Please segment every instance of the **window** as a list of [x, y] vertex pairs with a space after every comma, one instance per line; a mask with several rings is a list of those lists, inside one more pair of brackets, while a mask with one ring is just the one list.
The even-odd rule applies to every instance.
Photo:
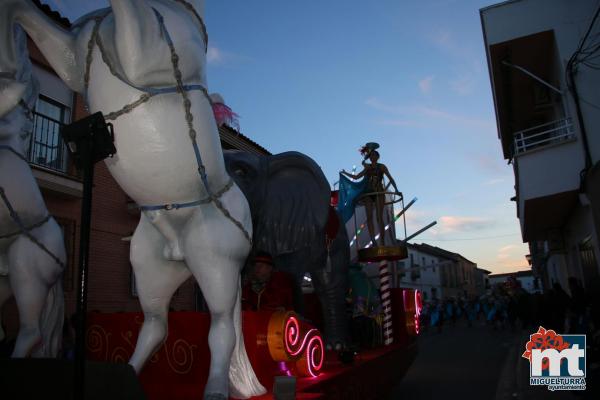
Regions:
[[60, 135], [60, 126], [70, 121], [70, 108], [60, 103], [40, 94], [34, 110], [34, 121], [29, 152], [29, 159], [31, 163], [55, 170], [66, 174], [68, 166], [68, 152], [65, 144]]

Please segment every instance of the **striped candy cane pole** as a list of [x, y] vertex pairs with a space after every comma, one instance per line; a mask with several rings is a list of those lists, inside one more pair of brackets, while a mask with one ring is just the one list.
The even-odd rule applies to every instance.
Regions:
[[380, 283], [380, 287], [383, 311], [384, 312], [383, 325], [383, 336], [385, 345], [391, 345], [393, 342], [392, 315], [391, 302], [391, 288], [390, 284], [391, 278], [388, 267], [388, 262], [384, 260], [385, 261], [380, 261], [379, 267]]

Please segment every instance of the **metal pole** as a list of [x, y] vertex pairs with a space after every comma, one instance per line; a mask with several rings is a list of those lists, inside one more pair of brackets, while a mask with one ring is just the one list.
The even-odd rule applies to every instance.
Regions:
[[404, 214], [417, 200], [417, 198], [415, 197], [405, 206], [403, 206], [403, 208], [396, 217], [397, 218], [398, 218]]
[[[407, 234], [406, 223], [406, 219], [404, 214], [403, 216], [404, 230], [405, 238], [404, 240], [406, 241]], [[405, 208], [403, 198], [403, 196], [401, 200], [402, 207], [403, 211]]]
[[404, 242], [408, 242], [411, 239], [415, 237], [438, 223], [435, 221], [429, 224], [425, 227], [414, 233], [405, 239]]
[[83, 174], [83, 193], [81, 214], [80, 237], [79, 260], [79, 275], [76, 310], [77, 316], [75, 357], [74, 380], [74, 398], [78, 400], [85, 398], [85, 375], [86, 337], [87, 289], [91, 219], [92, 196], [94, 169], [94, 163], [92, 159], [92, 136], [81, 142], [81, 155]]

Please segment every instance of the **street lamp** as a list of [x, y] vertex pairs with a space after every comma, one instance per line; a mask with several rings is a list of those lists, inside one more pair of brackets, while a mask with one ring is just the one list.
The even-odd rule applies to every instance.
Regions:
[[79, 261], [79, 274], [77, 298], [77, 316], [74, 379], [74, 398], [85, 399], [85, 338], [87, 303], [87, 288], [89, 253], [92, 196], [94, 164], [108, 157], [112, 157], [116, 152], [114, 144], [114, 132], [110, 123], [106, 123], [101, 111], [61, 128], [61, 134], [70, 151], [76, 166], [83, 172], [83, 193], [81, 215]]

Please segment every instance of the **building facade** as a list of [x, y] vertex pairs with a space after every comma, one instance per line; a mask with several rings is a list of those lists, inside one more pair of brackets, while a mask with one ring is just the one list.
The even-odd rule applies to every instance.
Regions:
[[493, 274], [489, 276], [489, 284], [493, 287], [497, 285], [512, 285], [515, 283], [526, 291], [532, 294], [541, 292], [541, 285], [539, 284], [539, 280], [530, 269], [525, 271], [520, 271], [509, 273]]
[[394, 274], [396, 278], [396, 286], [421, 290], [423, 294], [423, 299], [427, 300], [479, 296], [485, 292], [478, 285], [478, 276], [476, 264], [456, 253], [422, 243], [423, 244], [408, 244], [408, 258], [398, 263]]
[[532, 267], [535, 274], [539, 275], [545, 289], [558, 282], [568, 292], [567, 278], [573, 277], [588, 287], [599, 278], [600, 186], [600, 78], [597, 62], [600, 51], [598, 35], [600, 31], [599, 10], [597, 1], [543, 0], [513, 0], [494, 5], [480, 10], [482, 26], [499, 136], [504, 156], [513, 166], [515, 178], [515, 197], [517, 216], [520, 222], [523, 241], [529, 243]]
[[490, 288], [490, 278], [491, 271], [485, 269], [479, 268], [475, 268], [475, 281], [476, 293], [481, 294], [485, 294]]

